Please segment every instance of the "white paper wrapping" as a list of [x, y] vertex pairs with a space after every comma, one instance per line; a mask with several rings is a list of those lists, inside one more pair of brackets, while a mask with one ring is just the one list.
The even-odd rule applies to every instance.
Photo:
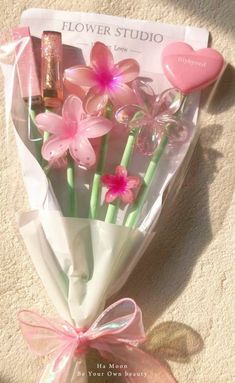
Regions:
[[18, 220], [20, 231], [37, 271], [43, 282], [53, 303], [62, 317], [80, 327], [88, 326], [104, 308], [106, 300], [122, 287], [140, 256], [146, 239], [150, 240], [153, 234], [142, 233], [138, 229], [134, 230], [121, 226], [110, 224], [96, 220], [62, 217], [59, 211], [47, 211], [33, 211], [20, 214]]
[[[142, 254], [146, 241], [150, 241], [153, 234], [146, 234], [139, 231], [95, 220], [62, 217], [59, 211], [44, 211], [27, 212], [19, 215], [18, 220], [20, 231], [32, 260], [39, 275], [52, 301], [61, 317], [79, 327], [89, 326], [104, 308], [106, 300], [124, 284], [137, 261]], [[85, 360], [81, 357], [75, 364], [71, 373], [71, 382], [83, 383], [87, 380]], [[50, 368], [49, 364], [39, 382], [47, 382], [47, 378]]]

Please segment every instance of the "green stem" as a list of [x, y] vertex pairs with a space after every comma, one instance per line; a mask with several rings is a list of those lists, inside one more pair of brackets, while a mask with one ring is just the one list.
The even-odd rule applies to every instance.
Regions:
[[43, 135], [43, 143], [44, 143], [48, 140], [49, 136], [49, 132], [44, 132]]
[[[148, 192], [151, 185], [155, 176], [158, 166], [159, 162], [166, 147], [168, 142], [168, 138], [170, 130], [171, 125], [170, 123], [166, 125], [166, 129], [167, 133], [163, 136], [160, 143], [154, 153], [147, 169], [140, 189], [136, 200], [132, 207], [131, 211], [127, 217], [125, 222], [125, 226], [132, 228], [136, 227], [138, 220]], [[182, 114], [184, 108], [186, 103], [187, 98], [185, 95], [182, 101], [180, 109], [175, 115], [179, 115]]]
[[[74, 161], [70, 155], [68, 154], [67, 176], [68, 198], [68, 217], [76, 217], [76, 204], [75, 181], [75, 174]], [[35, 141], [36, 153], [36, 157], [39, 163], [41, 163], [44, 170], [47, 175], [51, 169], [47, 165], [47, 161], [42, 158], [41, 153], [42, 142], [45, 143], [49, 138], [49, 133], [44, 131], [42, 140], [37, 140], [36, 131], [37, 133], [37, 128], [35, 124], [36, 111], [30, 107], [28, 111], [30, 118], [30, 130], [32, 137]], [[51, 109], [45, 109], [45, 112], [51, 112]]]
[[42, 161], [41, 150], [41, 140], [38, 134], [38, 129], [35, 123], [36, 112], [35, 109], [32, 108], [32, 106], [29, 106], [28, 110], [29, 118], [29, 125], [30, 123], [29, 130], [29, 139], [35, 143], [35, 154], [37, 161], [38, 161], [40, 165]]
[[164, 135], [152, 158], [145, 174], [143, 182], [139, 191], [138, 196], [135, 203], [133, 204], [132, 209], [128, 216], [124, 225], [130, 228], [134, 228], [135, 227], [141, 211], [147, 194], [152, 182], [154, 177], [160, 160], [166, 146], [168, 142], [168, 136]]
[[[124, 151], [120, 164], [120, 165], [125, 167], [127, 168], [133, 153], [134, 148], [138, 130], [137, 128], [133, 128], [130, 132]], [[110, 203], [108, 207], [105, 219], [105, 222], [111, 223], [115, 223], [116, 221], [118, 209], [120, 204], [120, 200], [116, 200], [114, 203]]]
[[[48, 140], [50, 135], [49, 132], [44, 131], [43, 136], [43, 144]], [[47, 168], [47, 161], [44, 159], [42, 159], [42, 167], [47, 169], [47, 170], [50, 168]], [[46, 108], [45, 111], [46, 112], [51, 112], [51, 109]]]
[[[99, 203], [100, 203], [101, 187], [101, 178], [104, 171], [105, 164], [108, 147], [109, 141], [109, 133], [102, 137], [99, 156], [96, 169], [93, 180], [90, 200], [89, 217], [89, 218], [94, 219], [96, 219], [98, 211]], [[107, 118], [111, 119], [112, 111], [112, 107], [109, 105], [107, 105], [105, 113], [106, 118]]]
[[106, 135], [102, 137], [101, 146], [101, 148], [97, 165], [96, 171], [94, 175], [91, 194], [90, 201], [90, 203], [89, 218], [94, 219], [96, 219], [99, 204], [100, 200], [101, 190], [101, 178], [104, 170], [107, 151], [108, 147], [109, 139], [109, 134], [106, 134]]
[[70, 155], [68, 154], [67, 174], [67, 178], [68, 198], [68, 216], [71, 217], [76, 217], [76, 202], [75, 183], [75, 170], [74, 161]]

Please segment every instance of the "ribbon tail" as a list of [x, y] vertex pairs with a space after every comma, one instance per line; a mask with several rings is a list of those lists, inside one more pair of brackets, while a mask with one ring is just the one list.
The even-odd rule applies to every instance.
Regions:
[[126, 383], [177, 383], [168, 365], [162, 361], [158, 358], [152, 356], [140, 349], [136, 347], [121, 343], [123, 344], [107, 344], [103, 346], [100, 343], [97, 348], [102, 357], [111, 361], [119, 366], [122, 365], [122, 368], [119, 369], [121, 376]]
[[37, 383], [70, 383], [70, 375], [72, 374], [72, 370], [74, 357], [75, 348], [74, 344], [70, 344], [60, 350], [54, 358], [47, 364], [42, 373], [40, 377], [37, 381]]

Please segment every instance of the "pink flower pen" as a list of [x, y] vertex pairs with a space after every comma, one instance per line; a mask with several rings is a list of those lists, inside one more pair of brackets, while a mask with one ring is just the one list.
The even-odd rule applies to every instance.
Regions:
[[[89, 89], [83, 101], [84, 108], [87, 113], [103, 113], [108, 119], [112, 118], [113, 109], [131, 103], [135, 102], [135, 95], [128, 83], [134, 80], [139, 75], [139, 65], [137, 61], [133, 59], [125, 59], [115, 64], [111, 50], [104, 44], [100, 42], [96, 42], [91, 50], [90, 59], [90, 66], [77, 66], [67, 69], [64, 74], [65, 84], [68, 90], [74, 91], [75, 87], [88, 87]], [[101, 177], [104, 171], [105, 162], [107, 153], [109, 136], [105, 135], [102, 139], [99, 156], [91, 190], [90, 206], [89, 213], [89, 218], [97, 219], [98, 208], [100, 200], [101, 186]]]
[[94, 116], [83, 119], [82, 116], [84, 112], [82, 106], [82, 101], [76, 96], [70, 95], [64, 102], [62, 110], [62, 116], [51, 112], [41, 113], [36, 118], [36, 123], [39, 129], [50, 134], [48, 140], [44, 142], [42, 149], [42, 155], [45, 160], [49, 162], [53, 162], [67, 155], [68, 160], [67, 175], [68, 192], [69, 196], [68, 212], [69, 216], [76, 216], [76, 197], [74, 191], [74, 169], [71, 168], [71, 163], [84, 166], [88, 168], [95, 164], [96, 160], [96, 156], [89, 139], [99, 137], [105, 135], [110, 131], [112, 126], [111, 122], [104, 118]]
[[[172, 115], [179, 110], [183, 103], [183, 97], [179, 91], [174, 90], [168, 90], [164, 92], [159, 96], [156, 95], [150, 85], [140, 80], [135, 80], [132, 85], [135, 92], [138, 105], [127, 105], [117, 110], [116, 115], [116, 120], [120, 123], [125, 125], [130, 131], [120, 164], [121, 166], [128, 167], [128, 165], [131, 160], [135, 145], [144, 156], [151, 157], [158, 146], [162, 136], [165, 132], [164, 125], [171, 120], [171, 130], [179, 130], [182, 124]], [[105, 221], [111, 223], [115, 224], [119, 206], [119, 201], [111, 202], [108, 205]]]
[[134, 196], [133, 189], [135, 189], [139, 186], [140, 182], [140, 178], [136, 176], [128, 176], [127, 169], [123, 166], [116, 166], [115, 175], [110, 174], [106, 174], [102, 176], [102, 182], [108, 189], [105, 198], [105, 202], [110, 203], [119, 198], [125, 204], [129, 204], [133, 202], [135, 197]]
[[[165, 47], [162, 54], [162, 64], [164, 73], [168, 79], [178, 90], [182, 92], [183, 96], [180, 108], [176, 113], [176, 115], [182, 113], [188, 94], [205, 88], [216, 80], [220, 75], [223, 68], [224, 62], [222, 55], [212, 48], [205, 48], [195, 52], [190, 45], [181, 42], [177, 42]], [[163, 153], [169, 141], [169, 136], [172, 126], [172, 121], [166, 122], [165, 129], [165, 133], [162, 137], [160, 142], [152, 156], [137, 197], [135, 202], [132, 206], [132, 208], [125, 221], [125, 226], [132, 228], [136, 227], [138, 220], [148, 192], [154, 178]]]

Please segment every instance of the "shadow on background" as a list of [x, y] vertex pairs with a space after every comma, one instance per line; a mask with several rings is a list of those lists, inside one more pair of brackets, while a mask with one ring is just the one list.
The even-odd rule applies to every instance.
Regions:
[[[182, 363], [189, 363], [192, 356], [200, 352], [203, 347], [203, 341], [200, 335], [194, 330], [192, 328], [181, 323], [169, 321], [171, 322], [164, 322], [155, 327], [147, 334], [148, 338], [141, 348], [147, 353], [151, 355], [156, 359], [156, 363], [160, 362], [170, 369], [168, 362], [169, 360]], [[95, 351], [90, 351], [87, 360], [87, 372], [90, 377], [89, 382], [96, 383], [121, 383], [124, 381], [120, 378], [114, 375], [119, 372], [117, 369], [110, 368], [109, 361], [104, 359]], [[119, 371], [124, 374], [125, 369]], [[113, 374], [109, 378], [108, 373], [109, 373]]]
[[0, 383], [13, 383], [10, 381], [11, 380], [0, 375]]
[[235, 94], [234, 90], [235, 86], [235, 68], [231, 64], [227, 64], [225, 69], [222, 75], [216, 85], [213, 84], [209, 87], [203, 90], [201, 97], [201, 106], [205, 106], [208, 112], [212, 115], [217, 115], [231, 108], [235, 103]]
[[163, 322], [156, 326], [147, 334], [148, 338], [146, 342], [143, 347], [143, 349], [154, 356], [160, 357], [163, 359], [175, 361], [175, 362], [188, 363], [190, 362], [192, 356], [198, 353], [202, 350], [203, 346], [203, 341], [200, 335], [194, 330], [189, 326], [182, 323], [170, 321], [168, 322]]
[[[201, 0], [194, 1], [186, 0], [167, 0], [168, 6], [172, 8], [182, 9], [183, 13], [187, 12], [187, 20], [192, 16], [197, 15], [197, 20], [201, 21], [200, 27], [205, 27], [208, 25], [208, 21], [212, 23], [214, 27], [219, 27], [233, 36], [234, 35], [232, 22], [230, 25], [229, 20], [233, 21], [231, 15], [234, 15], [234, 2], [229, 0], [220, 1], [210, 0], [205, 1]], [[149, 1], [155, 4], [155, 0], [151, 0]]]

